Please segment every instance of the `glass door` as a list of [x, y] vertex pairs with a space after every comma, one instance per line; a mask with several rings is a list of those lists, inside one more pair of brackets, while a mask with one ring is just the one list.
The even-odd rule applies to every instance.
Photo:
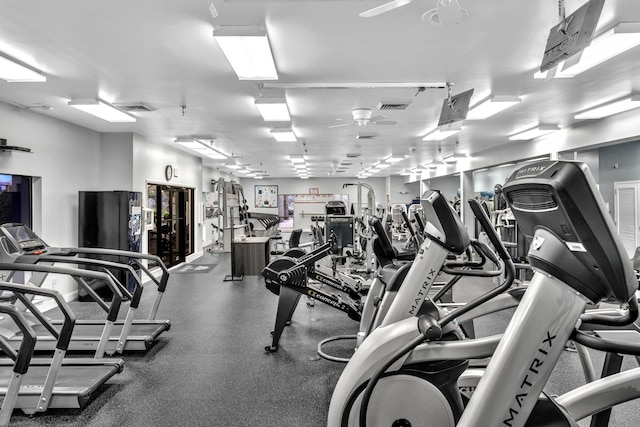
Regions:
[[149, 253], [159, 256], [167, 266], [172, 266], [185, 261], [187, 256], [193, 253], [193, 211], [192, 207], [193, 189], [165, 185], [149, 184], [148, 189], [148, 207], [154, 210], [154, 229], [148, 231]]

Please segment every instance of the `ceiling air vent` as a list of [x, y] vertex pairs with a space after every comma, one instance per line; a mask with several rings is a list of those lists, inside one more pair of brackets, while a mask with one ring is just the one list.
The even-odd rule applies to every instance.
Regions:
[[406, 110], [410, 104], [412, 102], [384, 102], [384, 101], [377, 105], [378, 110]]
[[347, 153], [346, 156], [348, 158], [357, 158], [361, 156], [361, 153]]
[[155, 108], [143, 102], [138, 102], [134, 103], [114, 103], [114, 106], [118, 107], [118, 108], [127, 112], [150, 112], [155, 111]]
[[369, 140], [372, 139], [374, 139], [379, 135], [375, 133], [361, 133], [356, 136], [356, 139], [360, 140], [365, 139]]

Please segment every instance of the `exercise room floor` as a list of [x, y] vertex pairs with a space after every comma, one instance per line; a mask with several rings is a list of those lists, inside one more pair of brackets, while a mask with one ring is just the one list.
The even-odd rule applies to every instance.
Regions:
[[[172, 327], [148, 353], [124, 354], [125, 368], [96, 393], [94, 400], [82, 410], [52, 410], [31, 418], [16, 409], [10, 424], [17, 426], [205, 426], [316, 427], [325, 426], [330, 396], [344, 365], [317, 358], [316, 348], [318, 341], [331, 336], [355, 333], [358, 325], [343, 313], [319, 302], [308, 308], [303, 298], [293, 317], [293, 324], [284, 330], [278, 353], [266, 353], [264, 347], [271, 342], [270, 332], [274, 325], [277, 297], [265, 289], [262, 278], [247, 275], [242, 282], [223, 282], [224, 276], [230, 273], [230, 254], [206, 254], [191, 264], [216, 266], [207, 273], [173, 273], [157, 318], [171, 320]], [[584, 383], [576, 353], [565, 351], [547, 390], [551, 393], [559, 393]], [[636, 427], [640, 419], [637, 404], [626, 404], [615, 410], [611, 425], [621, 427]], [[73, 303], [79, 318], [88, 317], [86, 303]], [[147, 313], [154, 291], [145, 294], [141, 312]], [[494, 329], [506, 321], [504, 317], [487, 323]], [[348, 345], [334, 346], [336, 354], [343, 354]], [[625, 363], [625, 368], [636, 364], [630, 357]], [[602, 360], [595, 357], [596, 369]]]

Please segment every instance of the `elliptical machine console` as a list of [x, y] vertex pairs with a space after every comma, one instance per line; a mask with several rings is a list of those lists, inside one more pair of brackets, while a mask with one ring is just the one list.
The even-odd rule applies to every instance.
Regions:
[[531, 164], [514, 172], [505, 185], [503, 191], [521, 230], [532, 243], [528, 256], [532, 267], [542, 270], [561, 280], [583, 294], [593, 302], [604, 300], [612, 302], [625, 303], [632, 297], [638, 286], [632, 266], [627, 257], [613, 222], [606, 209], [595, 184], [585, 165], [577, 162], [565, 162], [548, 161]]

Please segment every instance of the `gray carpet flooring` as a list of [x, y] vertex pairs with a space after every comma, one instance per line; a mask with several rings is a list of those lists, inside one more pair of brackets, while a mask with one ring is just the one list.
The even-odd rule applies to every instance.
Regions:
[[[355, 333], [358, 325], [343, 313], [319, 302], [308, 308], [302, 299], [291, 325], [284, 330], [278, 353], [266, 353], [264, 347], [270, 343], [278, 298], [265, 289], [262, 279], [255, 276], [245, 276], [242, 282], [223, 282], [224, 276], [230, 273], [229, 254], [206, 254], [193, 264], [218, 264], [209, 273], [172, 275], [157, 318], [172, 320], [171, 330], [162, 334], [151, 351], [124, 354], [125, 369], [97, 391], [86, 408], [78, 410], [52, 410], [30, 418], [15, 410], [10, 425], [21, 426], [219, 426], [307, 427], [324, 426], [331, 394], [344, 365], [317, 358], [316, 343], [330, 336]], [[545, 390], [551, 394], [558, 394], [584, 383], [576, 353], [566, 351]], [[640, 414], [637, 403], [629, 403], [614, 409], [611, 426], [634, 427], [640, 425]], [[504, 328], [509, 318], [509, 312], [479, 321], [476, 330], [479, 336]], [[99, 312], [88, 303], [72, 303], [79, 318], [97, 317]], [[454, 294], [456, 300], [467, 299], [481, 290], [474, 284], [463, 284]], [[328, 350], [342, 356], [349, 352], [349, 342], [333, 344]], [[141, 312], [148, 310], [155, 295], [152, 289], [144, 293]], [[634, 359], [625, 360], [624, 368], [637, 366]], [[602, 358], [594, 355], [595, 368], [600, 369]]]

